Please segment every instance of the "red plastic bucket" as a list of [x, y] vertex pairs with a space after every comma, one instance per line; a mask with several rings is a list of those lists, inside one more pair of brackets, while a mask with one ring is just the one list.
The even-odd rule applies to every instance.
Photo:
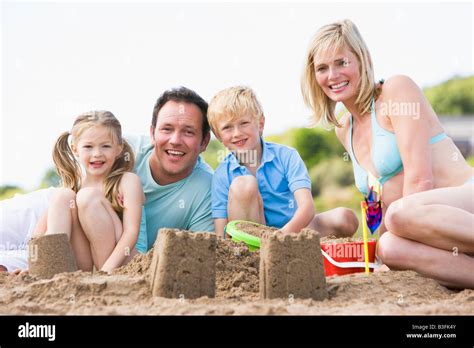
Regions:
[[[364, 245], [363, 241], [358, 242], [332, 243], [321, 243], [321, 249], [327, 253], [333, 260], [340, 263], [353, 262], [358, 262], [365, 263]], [[351, 274], [352, 273], [365, 272], [365, 266], [361, 265], [361, 267], [345, 268], [339, 267], [333, 264], [323, 255], [325, 271], [326, 276]], [[375, 263], [376, 240], [368, 240], [369, 263]], [[373, 272], [372, 267], [369, 271]]]

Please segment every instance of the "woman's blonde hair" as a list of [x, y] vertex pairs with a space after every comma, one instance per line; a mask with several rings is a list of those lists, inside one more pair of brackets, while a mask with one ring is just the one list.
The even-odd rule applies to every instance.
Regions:
[[113, 141], [123, 146], [121, 153], [116, 159], [110, 172], [104, 180], [104, 191], [106, 199], [110, 201], [113, 208], [121, 218], [123, 211], [123, 206], [118, 197], [118, 192], [119, 185], [124, 173], [132, 171], [135, 163], [135, 159], [133, 151], [131, 147], [122, 137], [121, 125], [115, 116], [109, 111], [92, 111], [83, 114], [77, 117], [73, 125], [71, 132], [65, 132], [60, 135], [55, 144], [53, 151], [53, 160], [56, 166], [56, 170], [62, 181], [62, 186], [78, 192], [81, 187], [81, 169], [79, 163], [76, 159], [68, 141], [71, 134], [71, 144], [77, 144], [81, 135], [88, 129], [94, 126], [104, 126], [110, 131]]
[[263, 110], [254, 92], [250, 87], [242, 86], [236, 86], [234, 87], [230, 87], [220, 91], [210, 100], [208, 111], [208, 121], [213, 132], [217, 137], [218, 135], [217, 123], [223, 119], [228, 119], [231, 121], [244, 116], [248, 113], [258, 122], [263, 115]]
[[342, 21], [337, 22], [321, 27], [314, 36], [311, 42], [308, 50], [301, 83], [301, 89], [305, 104], [313, 110], [313, 117], [316, 124], [322, 120], [326, 123], [341, 127], [335, 115], [335, 110], [336, 102], [328, 98], [317, 82], [315, 68], [315, 59], [326, 53], [330, 50], [336, 52], [341, 49], [346, 48], [350, 50], [357, 58], [360, 64], [360, 81], [358, 87], [359, 92], [356, 100], [356, 104], [360, 113], [363, 114], [370, 112], [372, 99], [378, 92], [374, 77], [373, 67], [371, 57], [367, 47], [358, 30], [354, 23], [347, 19]]

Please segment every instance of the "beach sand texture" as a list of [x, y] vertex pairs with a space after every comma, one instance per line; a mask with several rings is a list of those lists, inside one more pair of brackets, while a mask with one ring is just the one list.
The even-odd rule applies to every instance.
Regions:
[[218, 239], [216, 244], [215, 261], [215, 298], [204, 296], [194, 299], [183, 296], [176, 298], [152, 297], [150, 274], [154, 249], [145, 254], [139, 254], [128, 264], [109, 274], [98, 272], [93, 274], [79, 271], [58, 274], [46, 280], [29, 274], [14, 276], [0, 272], [0, 314], [95, 315], [214, 315], [355, 315], [378, 314], [410, 315], [419, 314], [447, 315], [474, 314], [474, 290], [453, 291], [412, 271], [394, 271], [369, 274], [360, 273], [326, 278], [327, 298], [321, 301], [310, 298], [302, 299], [295, 297], [267, 299], [261, 299], [259, 281], [260, 251], [250, 252], [245, 244]]

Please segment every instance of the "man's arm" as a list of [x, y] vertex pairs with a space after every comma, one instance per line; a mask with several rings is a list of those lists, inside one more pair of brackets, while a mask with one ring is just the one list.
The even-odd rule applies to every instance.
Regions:
[[214, 220], [214, 225], [215, 231], [217, 236], [224, 237], [224, 229], [228, 221], [228, 213], [227, 209], [228, 201], [229, 189], [230, 183], [229, 183], [224, 171], [218, 169], [214, 174], [212, 181], [212, 216]]

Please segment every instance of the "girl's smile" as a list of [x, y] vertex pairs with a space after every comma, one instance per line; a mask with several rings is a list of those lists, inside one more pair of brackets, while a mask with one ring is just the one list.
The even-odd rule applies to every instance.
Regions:
[[72, 146], [74, 153], [79, 157], [79, 161], [84, 168], [88, 176], [100, 177], [101, 178], [106, 177], [110, 172], [116, 159], [120, 154], [122, 150], [122, 146], [118, 144], [112, 135], [109, 129], [103, 126], [94, 126], [84, 131], [80, 136], [76, 144]]

